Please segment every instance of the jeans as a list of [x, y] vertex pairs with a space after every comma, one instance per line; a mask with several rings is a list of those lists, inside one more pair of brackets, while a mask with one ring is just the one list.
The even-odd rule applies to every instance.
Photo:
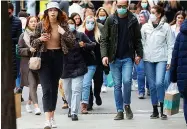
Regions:
[[146, 84], [146, 88], [149, 89], [148, 81], [147, 80], [145, 74], [144, 66], [144, 62], [142, 59], [138, 65], [135, 65], [135, 71], [137, 71], [137, 75], [138, 87], [139, 94], [144, 94], [145, 96], [145, 86]]
[[98, 65], [96, 68], [96, 70], [93, 78], [94, 84], [94, 94], [92, 88], [93, 87], [90, 87], [90, 91], [89, 104], [91, 106], [93, 106], [93, 101], [94, 99], [93, 94], [95, 96], [96, 100], [100, 97], [101, 89], [103, 81], [103, 71], [102, 67], [103, 69], [102, 65]]
[[183, 111], [184, 109], [184, 115], [186, 123], [187, 125], [187, 97], [185, 95], [184, 98], [184, 106]]
[[63, 56], [62, 50], [60, 49], [56, 49], [58, 50], [47, 50], [47, 52], [42, 52], [41, 55], [41, 67], [39, 71], [39, 75], [42, 88], [43, 94], [42, 100], [43, 102], [43, 106], [44, 112], [50, 112], [55, 111], [56, 107], [57, 100], [58, 88], [58, 84], [60, 77], [62, 74]]
[[150, 90], [152, 105], [157, 105], [159, 101], [160, 102], [164, 102], [165, 91], [164, 82], [166, 70], [166, 61], [165, 61], [154, 63], [148, 62], [146, 61], [144, 62], [145, 66], [146, 76], [148, 81]]
[[71, 115], [76, 114], [74, 115], [78, 115], [78, 111], [80, 107], [81, 97], [82, 90], [83, 80], [84, 76], [79, 76], [75, 78], [68, 78], [63, 80], [63, 86], [65, 94], [65, 97], [68, 103], [68, 105], [71, 109]]
[[170, 70], [168, 70], [167, 72], [166, 70], [165, 78], [164, 82], [165, 90], [167, 90], [171, 82], [170, 81]]
[[16, 57], [17, 71], [16, 85], [17, 88], [20, 88], [20, 80], [21, 82], [20, 77], [21, 77], [20, 70], [20, 58], [18, 58]]
[[96, 66], [94, 65], [90, 66], [88, 66], [88, 71], [84, 76], [83, 82], [82, 97], [82, 103], [88, 104], [89, 103], [90, 89], [91, 85], [92, 87], [92, 80], [96, 70]]
[[[131, 58], [127, 58], [120, 60], [121, 59], [117, 59], [112, 63], [110, 64], [110, 68], [111, 70], [114, 83], [114, 94], [115, 100], [117, 111], [118, 112], [123, 112], [124, 110], [124, 104], [126, 105], [130, 105], [131, 101], [131, 88], [132, 78], [133, 62]], [[122, 82], [123, 84], [123, 95], [122, 92]]]
[[132, 78], [133, 80], [137, 80], [137, 75], [136, 66], [135, 63], [133, 67]]
[[103, 71], [103, 86], [107, 86], [107, 76]]

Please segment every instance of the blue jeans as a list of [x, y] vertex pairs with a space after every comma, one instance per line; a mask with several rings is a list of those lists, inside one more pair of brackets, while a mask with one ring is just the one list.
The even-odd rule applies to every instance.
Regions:
[[103, 71], [103, 85], [106, 86], [107, 86], [107, 76]]
[[171, 82], [170, 81], [170, 70], [168, 70], [167, 72], [166, 70], [165, 78], [164, 82], [165, 90], [167, 90]]
[[16, 58], [17, 70], [17, 74], [16, 83], [16, 87], [19, 88], [20, 88], [20, 76], [21, 78], [20, 71], [20, 58]]
[[[120, 60], [121, 59], [117, 59], [112, 63], [110, 64], [110, 68], [111, 70], [114, 83], [114, 94], [115, 100], [117, 111], [118, 112], [123, 112], [124, 110], [124, 104], [126, 105], [130, 105], [131, 101], [131, 89], [132, 77], [133, 63], [131, 58], [127, 58]], [[123, 84], [123, 95], [122, 92], [122, 82]]]
[[80, 107], [81, 96], [82, 90], [83, 80], [83, 76], [79, 76], [74, 78], [69, 78], [63, 79], [63, 86], [65, 94], [65, 96], [69, 106], [70, 109], [71, 107], [71, 115], [75, 114], [78, 115], [78, 111]]
[[137, 75], [136, 66], [135, 63], [133, 67], [132, 78], [133, 80], [137, 80]]
[[146, 61], [144, 62], [145, 66], [146, 76], [148, 81], [150, 90], [152, 105], [157, 105], [159, 101], [160, 102], [164, 102], [165, 91], [164, 82], [166, 70], [166, 61], [154, 63], [148, 62]]
[[89, 103], [90, 89], [91, 85], [92, 87], [92, 80], [96, 70], [96, 66], [94, 65], [90, 66], [88, 66], [88, 71], [84, 76], [83, 82], [82, 97], [82, 103], [88, 104]]
[[135, 65], [135, 66], [137, 73], [138, 88], [139, 94], [144, 94], [145, 96], [145, 86], [146, 84], [146, 88], [149, 89], [148, 81], [147, 80], [145, 74], [144, 66], [144, 62], [142, 59], [138, 65]]

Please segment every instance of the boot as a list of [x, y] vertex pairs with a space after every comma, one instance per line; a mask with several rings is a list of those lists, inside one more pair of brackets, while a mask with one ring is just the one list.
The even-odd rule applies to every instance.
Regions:
[[126, 118], [129, 119], [129, 120], [133, 118], [133, 114], [131, 109], [130, 106], [131, 105], [126, 105], [125, 108], [126, 114]]
[[114, 119], [115, 120], [123, 120], [124, 119], [124, 115], [123, 112], [118, 112]]
[[153, 112], [151, 116], [150, 117], [151, 119], [155, 119], [159, 118], [158, 105], [153, 105]]
[[167, 114], [166, 116], [163, 112], [164, 105], [161, 101], [160, 104], [160, 108], [161, 118], [162, 120], [166, 120], [167, 118]]
[[88, 114], [87, 108], [87, 104], [83, 103], [81, 105], [81, 113], [84, 114]]
[[71, 108], [69, 108], [68, 113], [68, 117], [71, 117]]

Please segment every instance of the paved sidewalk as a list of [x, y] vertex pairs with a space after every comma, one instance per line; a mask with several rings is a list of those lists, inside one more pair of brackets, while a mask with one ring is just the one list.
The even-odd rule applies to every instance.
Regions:
[[[98, 107], [99, 106], [94, 105], [94, 110], [87, 115], [79, 115], [79, 121], [73, 122], [72, 122], [70, 118], [67, 117], [67, 110], [61, 109], [62, 103], [62, 101], [60, 95], [57, 104], [56, 114], [55, 116], [56, 122], [58, 126], [58, 129], [124, 129], [177, 129], [187, 129], [185, 125], [185, 123], [182, 111], [180, 108], [180, 113], [176, 115], [169, 117], [169, 119], [164, 121], [159, 119], [155, 120], [152, 120], [149, 118], [152, 111], [152, 107], [151, 106], [149, 97], [146, 98], [148, 99], [140, 100], [137, 98], [137, 94], [134, 90], [132, 93], [132, 109], [134, 113], [134, 118], [133, 120], [129, 120], [115, 121], [113, 119], [116, 114], [115, 107], [113, 92], [113, 88], [110, 88], [108, 92], [109, 93], [102, 93], [103, 102], [102, 106]], [[17, 125], [18, 129], [43, 129], [45, 117], [43, 112], [41, 116], [35, 116], [35, 115], [31, 113], [27, 113], [25, 110], [25, 103], [26, 102], [22, 103], [22, 117], [18, 119], [17, 120]], [[42, 110], [42, 103], [41, 99], [42, 93], [40, 88], [38, 88], [38, 91], [39, 103]], [[24, 98], [26, 99], [28, 94], [28, 88], [24, 89]], [[181, 102], [181, 107], [182, 108], [182, 104]]]

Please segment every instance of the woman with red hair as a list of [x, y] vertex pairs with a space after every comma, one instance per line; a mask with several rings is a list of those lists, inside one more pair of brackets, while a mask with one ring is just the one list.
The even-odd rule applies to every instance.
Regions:
[[38, 50], [39, 54], [41, 57], [41, 68], [38, 70], [43, 93], [43, 107], [46, 117], [45, 128], [43, 129], [48, 129], [57, 127], [54, 118], [54, 113], [56, 108], [58, 89], [58, 82], [62, 74], [63, 56], [63, 55], [68, 53], [68, 49], [74, 47], [75, 39], [75, 37], [72, 32], [69, 31], [68, 23], [67, 22], [66, 15], [60, 10], [59, 5], [57, 2], [50, 2], [47, 4], [47, 8], [44, 12], [44, 16], [41, 22], [37, 25], [35, 33], [31, 40], [32, 41], [31, 45]]

